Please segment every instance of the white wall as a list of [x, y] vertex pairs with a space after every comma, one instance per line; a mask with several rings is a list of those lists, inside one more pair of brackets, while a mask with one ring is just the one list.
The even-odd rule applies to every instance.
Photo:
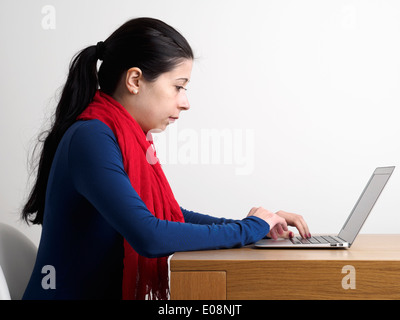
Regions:
[[[398, 107], [400, 102], [400, 1], [391, 1], [251, 0], [245, 1], [223, 0], [148, 0], [144, 1], [126, 0], [45, 1], [33, 0], [2, 0], [0, 6], [1, 49], [0, 54], [0, 108], [0, 221], [14, 225], [23, 230], [37, 245], [40, 237], [40, 227], [27, 227], [19, 221], [19, 211], [28, 192], [28, 153], [35, 146], [35, 137], [43, 129], [55, 106], [58, 90], [64, 83], [69, 61], [78, 50], [103, 40], [122, 23], [133, 17], [149, 16], [161, 19], [180, 30], [191, 44], [197, 56], [188, 93], [192, 109], [165, 132], [156, 136], [158, 152], [177, 199], [183, 207], [219, 216], [243, 218], [252, 206], [263, 206], [272, 210], [280, 209], [303, 214], [313, 232], [338, 232], [376, 165], [400, 165], [400, 132]], [[396, 170], [363, 229], [362, 233], [400, 233], [400, 175]], [[55, 10], [55, 20], [49, 20], [51, 11], [46, 11], [46, 5]]]

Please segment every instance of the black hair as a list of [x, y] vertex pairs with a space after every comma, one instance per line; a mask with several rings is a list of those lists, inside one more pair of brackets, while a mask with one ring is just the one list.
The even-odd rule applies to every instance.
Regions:
[[[123, 74], [132, 67], [140, 68], [145, 79], [150, 82], [155, 81], [161, 74], [172, 70], [181, 62], [186, 59], [193, 59], [192, 49], [184, 37], [176, 30], [167, 24], [159, 20], [151, 18], [136, 18], [128, 21], [111, 34], [105, 41], [85, 48], [72, 58], [69, 68], [69, 73], [54, 114], [54, 119], [50, 129], [44, 133], [45, 138], [38, 141], [43, 143], [39, 160], [37, 167], [36, 180], [27, 201], [22, 210], [21, 216], [27, 223], [42, 224], [44, 214], [47, 183], [53, 159], [60, 140], [68, 128], [75, 122], [77, 117], [85, 110], [99, 88], [107, 94], [113, 95]], [[97, 60], [103, 60], [98, 71], [97, 70]]]

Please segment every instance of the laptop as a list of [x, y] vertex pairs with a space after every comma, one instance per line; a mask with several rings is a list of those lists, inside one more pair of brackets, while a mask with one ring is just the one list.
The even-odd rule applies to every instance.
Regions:
[[394, 166], [390, 167], [380, 167], [376, 168], [350, 214], [339, 233], [336, 235], [328, 235], [314, 236], [310, 238], [304, 239], [299, 236], [296, 236], [291, 239], [279, 239], [275, 240], [271, 239], [263, 239], [255, 243], [255, 248], [340, 248], [350, 248], [379, 197], [391, 175], [395, 168]]

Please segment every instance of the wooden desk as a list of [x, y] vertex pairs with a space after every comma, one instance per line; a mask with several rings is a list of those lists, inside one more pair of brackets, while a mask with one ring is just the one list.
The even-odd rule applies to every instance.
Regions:
[[174, 254], [170, 261], [171, 277], [171, 300], [215, 299], [228, 300], [243, 299], [391, 299], [400, 299], [400, 235], [359, 235], [355, 242], [350, 249], [260, 249], [250, 246], [243, 248], [206, 251], [183, 252]]

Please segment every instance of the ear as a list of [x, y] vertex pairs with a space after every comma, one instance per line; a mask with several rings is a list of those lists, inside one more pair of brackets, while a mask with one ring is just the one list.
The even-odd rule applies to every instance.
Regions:
[[143, 79], [143, 75], [141, 70], [136, 67], [132, 67], [134, 68], [131, 68], [127, 71], [126, 76], [125, 84], [129, 92], [133, 94], [138, 94], [139, 92], [139, 81]]

